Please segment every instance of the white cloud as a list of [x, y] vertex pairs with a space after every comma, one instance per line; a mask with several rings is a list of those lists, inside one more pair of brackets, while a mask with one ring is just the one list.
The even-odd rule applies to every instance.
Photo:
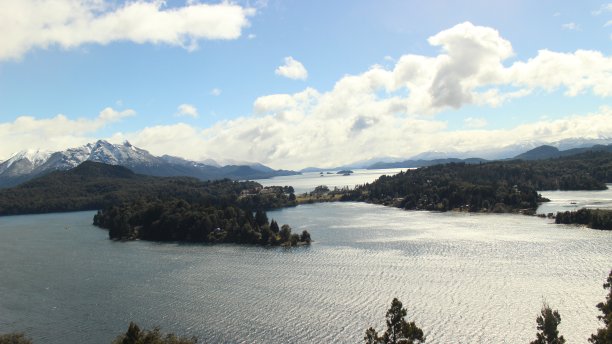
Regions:
[[608, 21], [604, 24], [604, 27], [612, 26], [612, 20], [610, 20]]
[[580, 26], [577, 24], [573, 22], [569, 22], [569, 23], [562, 24], [562, 28], [567, 30], [574, 31], [580, 31]]
[[[495, 106], [532, 94], [536, 90], [554, 91], [561, 88], [569, 98], [588, 92], [601, 97], [612, 97], [612, 58], [595, 51], [578, 50], [572, 53], [561, 53], [544, 50], [538, 52], [533, 58], [504, 65], [504, 61], [513, 56], [512, 45], [494, 29], [463, 23], [430, 37], [429, 43], [442, 48], [436, 56], [402, 55], [391, 68], [376, 65], [361, 74], [343, 76], [330, 91], [323, 92], [310, 88], [291, 94], [274, 94], [257, 98], [253, 105], [253, 115], [220, 122], [202, 131], [192, 127], [193, 137], [181, 137], [176, 147], [199, 147], [196, 151], [182, 153], [194, 158], [233, 158], [239, 160], [260, 161], [276, 167], [299, 168], [310, 165], [333, 166], [378, 156], [408, 157], [421, 152], [433, 150], [443, 151], [453, 147], [458, 150], [472, 150], [499, 147], [530, 139], [554, 141], [569, 137], [602, 135], [612, 137], [612, 111], [608, 107], [597, 114], [564, 118], [556, 121], [543, 121], [505, 130], [485, 130], [477, 127], [487, 123], [479, 119], [466, 120], [466, 130], [452, 131], [447, 129], [447, 123], [431, 116], [441, 111], [466, 105]], [[169, 136], [174, 138], [177, 127], [155, 127], [156, 135], [143, 135], [135, 132], [129, 140], [146, 148], [172, 146], [171, 139], [163, 146], [154, 138], [167, 130]]]
[[304, 80], [308, 77], [308, 73], [306, 69], [301, 62], [297, 61], [293, 57], [289, 56], [284, 59], [285, 62], [284, 65], [279, 66], [275, 71], [276, 74], [284, 77], [296, 80]]
[[[612, 108], [603, 108], [596, 113], [571, 116], [555, 120], [542, 120], [503, 130], [488, 130], [476, 127], [485, 123], [476, 117], [466, 121], [466, 130], [449, 130], [446, 122], [435, 117], [438, 112], [470, 105], [495, 107], [531, 94], [561, 90], [568, 98], [588, 93], [601, 97], [612, 97], [612, 58], [596, 51], [555, 52], [541, 49], [533, 58], [505, 62], [514, 55], [511, 44], [494, 29], [463, 23], [432, 36], [429, 43], [440, 48], [440, 52], [432, 56], [403, 55], [389, 68], [376, 65], [360, 74], [343, 76], [330, 90], [324, 91], [308, 88], [296, 93], [267, 95], [257, 98], [253, 105], [253, 115], [218, 122], [211, 127], [204, 129], [182, 123], [166, 126], [149, 127], [136, 132], [117, 134], [117, 140], [125, 139], [156, 154], [173, 154], [193, 159], [218, 158], [263, 162], [278, 168], [300, 168], [311, 165], [334, 166], [379, 156], [408, 157], [426, 151], [447, 151], [450, 146], [459, 151], [479, 150], [506, 146], [522, 141], [534, 140], [551, 142], [574, 137], [612, 137]], [[0, 135], [0, 142], [11, 141]], [[486, 117], [492, 120], [495, 111]]]
[[599, 9], [592, 11], [592, 14], [595, 15], [599, 15], [606, 12], [612, 12], [612, 3], [608, 3], [606, 4], [602, 4]]
[[[230, 121], [224, 121], [204, 130], [182, 123], [173, 125], [149, 127], [137, 132], [119, 135], [113, 138], [118, 142], [127, 139], [135, 145], [149, 150], [155, 154], [170, 154], [195, 159], [210, 158], [229, 158], [245, 161], [259, 161], [277, 168], [290, 168], [297, 169], [312, 165], [331, 167], [379, 156], [409, 157], [425, 151], [485, 151], [528, 141], [545, 142], [554, 142], [564, 139], [580, 137], [587, 138], [612, 137], [612, 108], [604, 107], [595, 113], [569, 116], [555, 120], [545, 119], [507, 129], [489, 130], [470, 128], [450, 131], [444, 122], [430, 119], [367, 116], [362, 114], [349, 118], [327, 118], [324, 122], [315, 114], [299, 119], [284, 118], [280, 120], [276, 114], [257, 117], [243, 117]], [[198, 147], [189, 150], [184, 147]]]
[[222, 92], [222, 90], [218, 88], [214, 88], [210, 91], [210, 95], [215, 96], [220, 96]]
[[140, 44], [146, 43], [175, 45], [190, 50], [197, 49], [199, 39], [236, 39], [241, 35], [242, 29], [249, 25], [248, 17], [255, 14], [255, 10], [243, 7], [227, 2], [216, 4], [203, 4], [189, 1], [186, 6], [177, 8], [166, 8], [164, 1], [157, 0], [151, 1], [141, 0], [128, 2], [115, 6], [115, 2], [106, 0], [20, 0], [18, 1], [0, 1], [0, 60], [20, 58], [31, 49], [57, 46], [68, 49], [89, 43], [106, 44], [116, 41], [130, 41]]
[[488, 123], [485, 118], [477, 118], [469, 117], [465, 119], [464, 118], [464, 123], [465, 127], [474, 129], [478, 128], [482, 128], [486, 126]]
[[21, 150], [38, 148], [48, 150], [58, 150], [83, 144], [95, 140], [94, 133], [110, 124], [135, 115], [133, 110], [118, 111], [111, 108], [104, 108], [95, 119], [70, 119], [64, 115], [60, 114], [52, 118], [38, 119], [32, 116], [19, 116], [12, 122], [0, 123], [0, 157], [6, 159], [12, 154]]
[[176, 116], [183, 117], [181, 116], [186, 116], [194, 118], [198, 118], [198, 111], [196, 107], [190, 104], [182, 104], [178, 106]]

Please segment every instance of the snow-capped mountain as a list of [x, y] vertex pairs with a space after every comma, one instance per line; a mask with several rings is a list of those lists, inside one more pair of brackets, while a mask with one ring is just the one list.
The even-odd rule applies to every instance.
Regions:
[[237, 179], [252, 179], [267, 178], [278, 175], [296, 174], [290, 171], [277, 171], [262, 165], [255, 168], [248, 166], [231, 166], [219, 167], [166, 155], [159, 157], [152, 155], [147, 151], [134, 146], [127, 141], [122, 144], [112, 144], [102, 139], [96, 142], [58, 152], [30, 151], [19, 152], [0, 164], [0, 187], [6, 187], [15, 185], [51, 171], [72, 169], [85, 161], [93, 161], [113, 165], [119, 165], [129, 168], [137, 173], [158, 176], [185, 176], [194, 177], [205, 180], [226, 178]]
[[36, 168], [44, 163], [48, 159], [52, 152], [37, 150], [24, 150], [26, 151], [21, 151], [15, 154], [9, 159], [0, 164], [0, 175], [8, 175], [15, 176], [29, 173]]

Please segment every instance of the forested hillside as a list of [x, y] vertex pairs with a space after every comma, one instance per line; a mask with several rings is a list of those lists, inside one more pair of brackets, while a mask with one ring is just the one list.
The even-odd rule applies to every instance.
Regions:
[[295, 204], [291, 195], [293, 189], [271, 188], [264, 188], [256, 182], [239, 182], [226, 179], [222, 180], [203, 182], [194, 178], [180, 177], [154, 177], [135, 174], [127, 168], [86, 161], [70, 171], [56, 171], [13, 188], [0, 190], [0, 215], [41, 213], [86, 210], [96, 210], [115, 205], [141, 200], [165, 200], [180, 199], [190, 203], [217, 206], [237, 205], [255, 209], [266, 209]]
[[355, 200], [395, 206], [406, 209], [416, 209], [445, 211], [455, 209], [471, 211], [500, 212], [513, 212], [517, 211], [532, 212], [543, 199], [538, 195], [537, 190], [597, 190], [606, 188], [605, 183], [612, 182], [612, 153], [604, 152], [589, 152], [571, 157], [537, 161], [505, 161], [477, 164], [454, 163], [427, 167], [403, 172], [393, 176], [383, 176], [372, 183], [360, 186], [343, 196], [343, 200]]

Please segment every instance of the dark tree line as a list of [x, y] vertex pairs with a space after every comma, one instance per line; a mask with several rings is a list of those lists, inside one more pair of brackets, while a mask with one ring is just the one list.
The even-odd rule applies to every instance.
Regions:
[[151, 200], [163, 200], [182, 199], [190, 203], [224, 206], [237, 205], [243, 208], [260, 209], [272, 209], [296, 204], [292, 189], [279, 187], [263, 188], [260, 184], [250, 181], [239, 182], [227, 179], [206, 182], [186, 177], [154, 177], [135, 174], [125, 167], [86, 161], [72, 170], [54, 172], [9, 189], [0, 189], [0, 215], [96, 210], [115, 205], [137, 201], [142, 199]]
[[529, 213], [536, 209], [539, 202], [546, 201], [538, 194], [537, 190], [598, 190], [606, 188], [605, 182], [612, 182], [612, 153], [602, 152], [591, 152], [569, 157], [537, 161], [502, 161], [478, 164], [453, 163], [426, 167], [407, 171], [391, 176], [382, 176], [374, 182], [359, 186], [354, 190], [345, 193], [341, 200], [364, 201], [379, 204], [390, 205], [411, 210], [433, 210], [440, 211], [457, 210], [492, 212], [512, 212], [523, 211]]
[[555, 222], [558, 224], [580, 224], [588, 226], [589, 228], [605, 230], [612, 230], [612, 210], [606, 209], [591, 209], [583, 208], [575, 211], [558, 212], [555, 217]]
[[236, 205], [210, 205], [192, 204], [180, 199], [166, 201], [149, 201], [143, 200], [117, 206], [112, 206], [98, 212], [94, 217], [94, 225], [108, 229], [110, 239], [130, 240], [139, 239], [155, 241], [176, 241], [210, 243], [242, 243], [277, 246], [278, 245], [293, 246], [311, 243], [310, 234], [305, 229], [301, 235], [293, 233], [289, 225], [280, 226], [273, 220], [269, 222], [266, 213], [262, 210], [252, 211], [243, 209]]

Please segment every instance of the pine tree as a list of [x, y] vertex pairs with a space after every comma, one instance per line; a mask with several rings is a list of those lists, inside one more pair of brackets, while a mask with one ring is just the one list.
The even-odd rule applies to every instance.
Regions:
[[391, 305], [391, 308], [387, 311], [386, 316], [387, 329], [381, 338], [379, 336], [375, 329], [371, 327], [366, 331], [365, 342], [371, 344], [410, 344], [421, 343], [425, 342], [423, 331], [412, 322], [408, 323], [404, 318], [407, 314], [406, 310], [398, 299], [394, 298]]
[[366, 344], [381, 344], [383, 343], [382, 338], [378, 337], [378, 332], [372, 327], [370, 327], [370, 328], [366, 330], [366, 334], [364, 338]]
[[597, 317], [604, 322], [604, 328], [598, 329], [596, 334], [594, 334], [589, 338], [589, 342], [596, 344], [612, 344], [612, 270], [611, 270], [605, 284], [603, 285], [604, 289], [609, 289], [609, 293], [606, 297], [606, 301], [598, 304], [597, 307], [604, 314]]
[[565, 340], [562, 335], [559, 338], [559, 333], [556, 327], [561, 323], [561, 318], [558, 311], [556, 310], [553, 311], [548, 304], [544, 303], [541, 310], [541, 314], [536, 318], [537, 326], [537, 330], [540, 331], [536, 334], [537, 338], [529, 344], [564, 344]]

